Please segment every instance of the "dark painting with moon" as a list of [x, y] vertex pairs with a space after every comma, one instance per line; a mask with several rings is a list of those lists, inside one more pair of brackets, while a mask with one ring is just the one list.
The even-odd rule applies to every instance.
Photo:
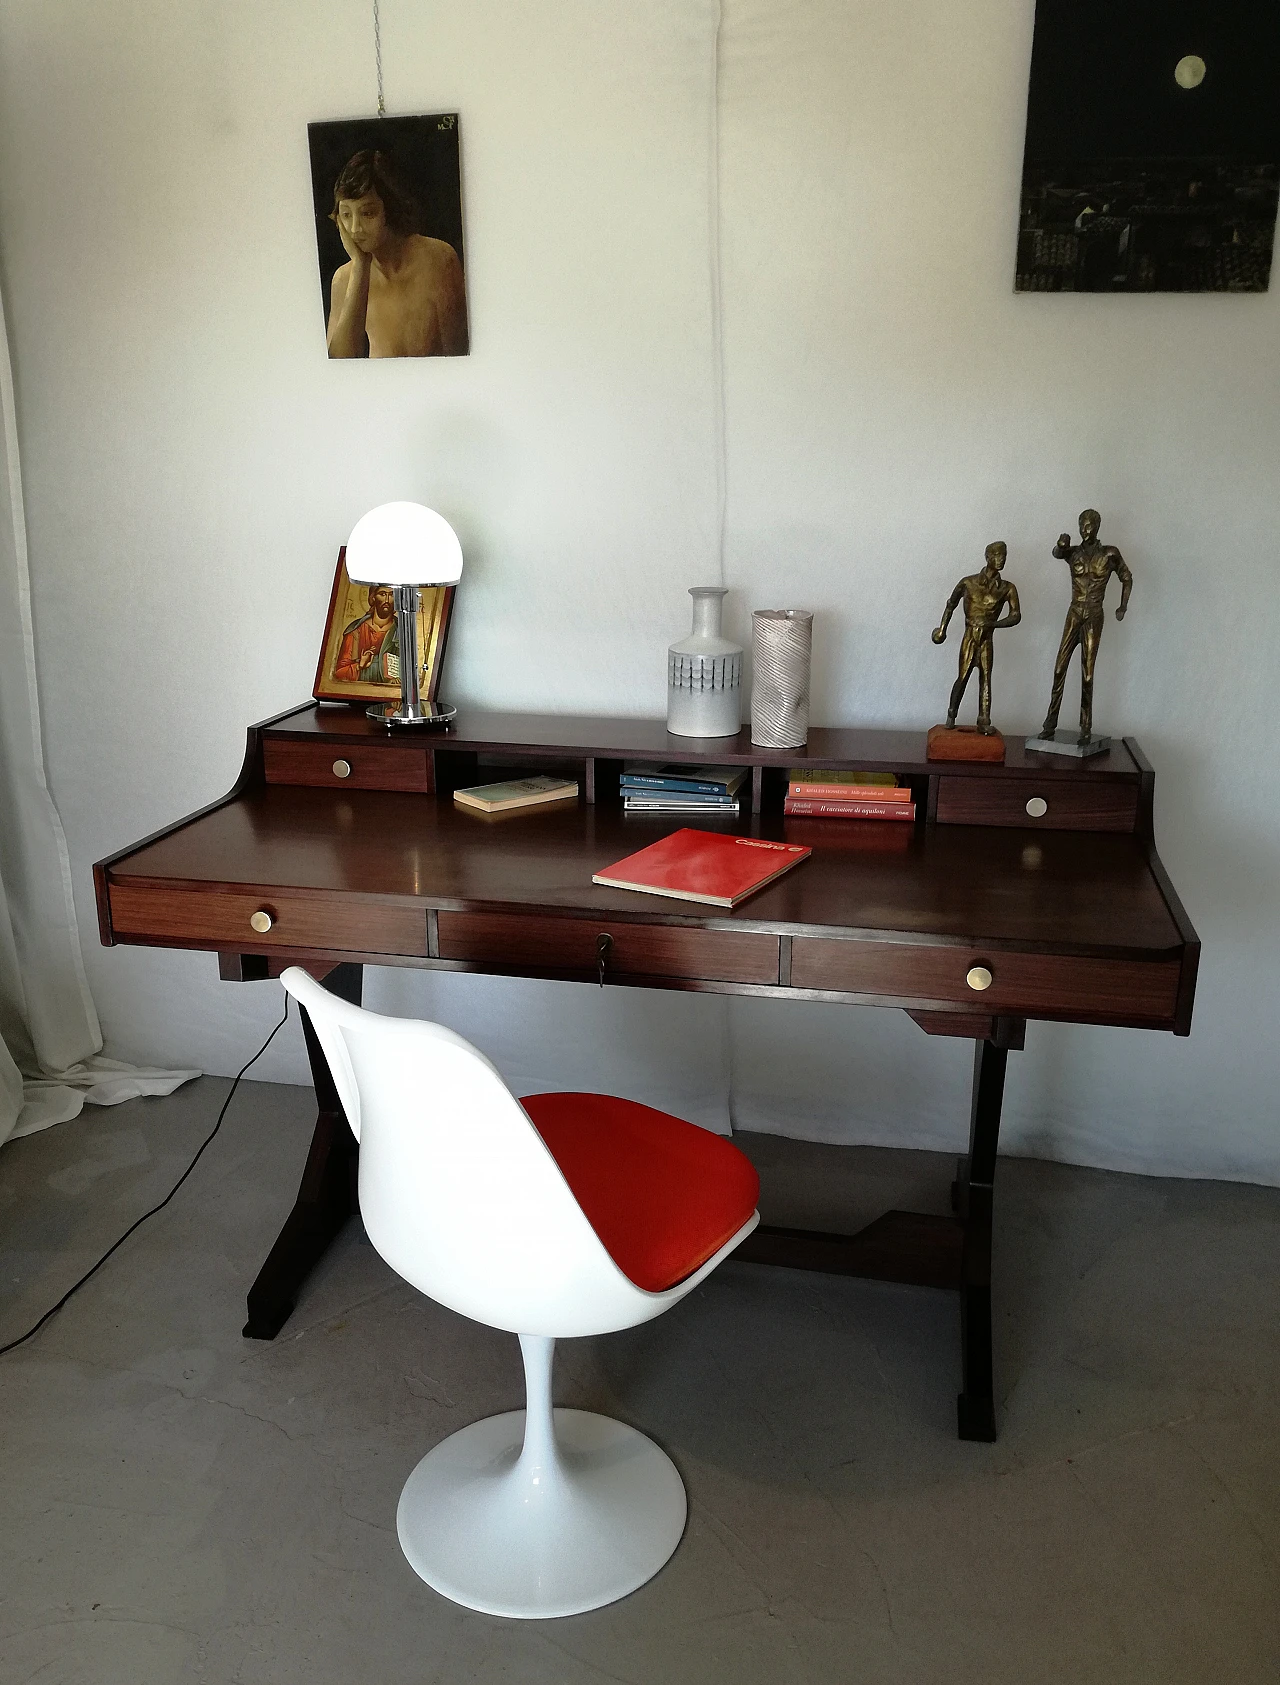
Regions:
[[1280, 8], [1276, 0], [1037, 0], [1028, 104], [1015, 285], [1018, 292], [1259, 292], [1268, 290], [1280, 184]]

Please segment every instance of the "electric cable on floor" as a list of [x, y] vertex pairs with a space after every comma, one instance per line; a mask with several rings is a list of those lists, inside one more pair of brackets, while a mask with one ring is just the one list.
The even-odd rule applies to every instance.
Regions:
[[10, 1352], [34, 1336], [106, 1262], [143, 1223], [166, 1206], [192, 1173], [204, 1152], [217, 1135], [241, 1079], [265, 1052], [288, 1018], [291, 997], [286, 993], [284, 1014], [258, 1050], [237, 1074], [219, 1112], [216, 1122], [187, 1167], [163, 1200], [139, 1217], [65, 1294], [30, 1328], [18, 1338], [0, 1346], [0, 1355]]

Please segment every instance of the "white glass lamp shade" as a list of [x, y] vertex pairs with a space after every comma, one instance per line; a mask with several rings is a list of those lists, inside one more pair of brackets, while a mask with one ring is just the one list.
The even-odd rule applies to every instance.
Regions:
[[448, 522], [435, 511], [414, 502], [400, 501], [380, 505], [363, 516], [354, 526], [346, 546], [346, 570], [351, 581], [392, 585], [433, 585], [454, 584], [459, 580], [464, 564], [459, 540]]

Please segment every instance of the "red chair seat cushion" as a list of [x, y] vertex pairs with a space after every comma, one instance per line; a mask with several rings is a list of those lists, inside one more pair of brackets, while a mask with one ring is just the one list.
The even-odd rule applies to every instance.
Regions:
[[605, 1248], [624, 1274], [642, 1291], [661, 1292], [691, 1274], [710, 1258], [747, 1222], [756, 1208], [759, 1186], [757, 1171], [744, 1154], [728, 1140], [646, 1105], [610, 1096], [586, 1093], [551, 1093], [525, 1097], [521, 1102]]

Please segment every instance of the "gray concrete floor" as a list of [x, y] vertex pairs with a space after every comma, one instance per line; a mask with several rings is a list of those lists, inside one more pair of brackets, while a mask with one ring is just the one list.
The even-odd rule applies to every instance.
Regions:
[[[946, 1294], [729, 1263], [673, 1312], [639, 1330], [561, 1346], [558, 1401], [613, 1413], [651, 1432], [681, 1467], [692, 1503], [686, 1537], [664, 1572], [626, 1601], [583, 1618], [530, 1624], [489, 1619], [448, 1604], [414, 1578], [393, 1531], [398, 1490], [419, 1456], [457, 1426], [521, 1403], [517, 1343], [430, 1304], [395, 1278], [352, 1223], [310, 1281], [294, 1317], [274, 1344], [242, 1341], [245, 1291], [292, 1201], [314, 1111], [306, 1090], [246, 1084], [193, 1179], [30, 1344], [0, 1360], [0, 1678], [8, 1685], [166, 1685], [177, 1681], [286, 1685], [588, 1685], [754, 1685], [1095, 1682], [1272, 1685], [1280, 1678], [1280, 1190], [1151, 1180], [1015, 1160], [1000, 1165], [996, 1273], [999, 1444], [959, 1444], [953, 1432], [958, 1363], [955, 1301]], [[21, 1331], [181, 1172], [227, 1089], [207, 1078], [164, 1101], [142, 1100], [0, 1148], [0, 1342]], [[764, 1172], [769, 1216], [832, 1226], [899, 1202], [945, 1201], [950, 1160], [743, 1137]]]

